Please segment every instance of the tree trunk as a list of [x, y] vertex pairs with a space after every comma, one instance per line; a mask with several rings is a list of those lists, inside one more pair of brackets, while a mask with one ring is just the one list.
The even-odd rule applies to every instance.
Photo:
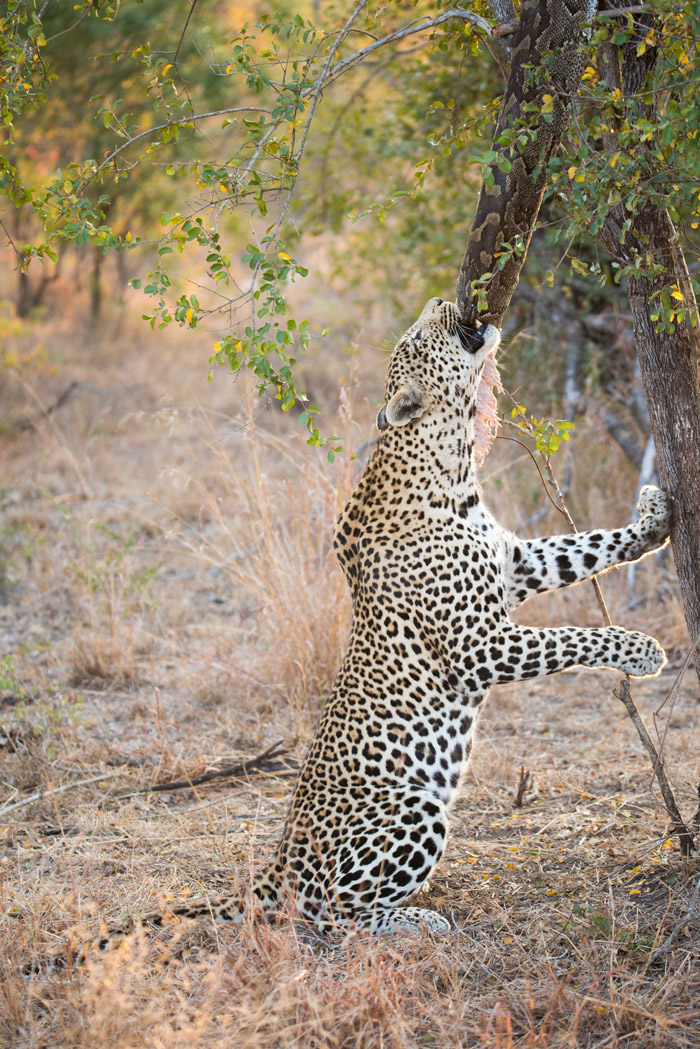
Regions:
[[[646, 259], [649, 275], [629, 275], [627, 285], [640, 370], [654, 442], [660, 485], [672, 497], [674, 509], [671, 536], [685, 618], [692, 644], [700, 640], [700, 390], [694, 341], [687, 323], [677, 323], [673, 332], [657, 331], [652, 314], [658, 310], [657, 295], [675, 281], [684, 290], [687, 306], [695, 306], [688, 299], [687, 267], [670, 214], [649, 202], [634, 216], [632, 230], [622, 231], [629, 214], [618, 204], [607, 216], [599, 235], [600, 244], [624, 268], [636, 259]], [[621, 50], [606, 42], [599, 48], [599, 67], [610, 89], [619, 89], [630, 105], [642, 107], [645, 116], [654, 119], [654, 108], [641, 101], [634, 102], [657, 58], [654, 48], [637, 55], [637, 39], [633, 38]], [[603, 133], [605, 149], [613, 151], [620, 148], [614, 127]], [[640, 15], [638, 29], [640, 37], [654, 24], [654, 13], [649, 11]], [[700, 679], [700, 651], [695, 651], [694, 663]], [[624, 6], [617, 0], [612, 0], [614, 7]]]
[[90, 278], [90, 308], [89, 315], [91, 326], [96, 326], [100, 319], [102, 304], [102, 283], [101, 274], [104, 255], [102, 249], [93, 247], [92, 252], [92, 266]]
[[[670, 283], [668, 273], [673, 273], [675, 230], [668, 214], [648, 205], [635, 222], [635, 232], [655, 263], [665, 267], [667, 273], [655, 277], [641, 276], [628, 278], [628, 290], [643, 384], [645, 391], [656, 452], [660, 485], [673, 497], [674, 511], [671, 538], [687, 626], [693, 644], [700, 638], [700, 392], [694, 347], [686, 324], [677, 325], [673, 334], [655, 331], [656, 323], [651, 316], [656, 304], [653, 296]], [[700, 676], [700, 660], [696, 651], [695, 664]], [[604, 243], [609, 251], [616, 245]]]

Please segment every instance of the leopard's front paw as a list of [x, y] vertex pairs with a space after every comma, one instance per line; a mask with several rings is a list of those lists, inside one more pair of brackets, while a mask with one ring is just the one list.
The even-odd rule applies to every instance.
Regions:
[[661, 670], [667, 661], [665, 652], [655, 639], [642, 633], [625, 631], [617, 663], [620, 670], [627, 674], [637, 677], [656, 676]]
[[637, 505], [637, 509], [640, 516], [640, 522], [645, 534], [649, 539], [661, 542], [667, 538], [670, 531], [672, 504], [668, 494], [655, 486], [647, 485], [641, 489]]

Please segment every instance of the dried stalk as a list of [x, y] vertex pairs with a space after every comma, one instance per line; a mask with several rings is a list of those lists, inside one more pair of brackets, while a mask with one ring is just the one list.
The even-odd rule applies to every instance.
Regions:
[[[629, 674], [622, 678], [618, 689], [613, 689], [613, 695], [622, 702], [639, 735], [641, 741], [651, 760], [653, 772], [658, 782], [664, 804], [671, 821], [673, 831], [678, 837], [681, 854], [685, 859], [698, 852], [694, 836], [681, 817], [674, 795], [666, 774], [663, 760], [649, 734], [633, 699]], [[577, 532], [578, 530], [569, 512], [559, 485], [550, 464], [549, 457], [545, 457], [545, 466], [549, 482], [556, 494], [559, 509], [566, 518], [572, 532]], [[604, 622], [608, 628], [613, 625], [598, 579], [594, 577], [591, 581]]]

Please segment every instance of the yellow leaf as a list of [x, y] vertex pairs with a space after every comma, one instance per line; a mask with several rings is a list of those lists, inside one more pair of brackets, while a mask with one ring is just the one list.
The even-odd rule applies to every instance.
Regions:
[[217, 341], [214, 345], [214, 349], [217, 353], [221, 350], [222, 346], [221, 342]]
[[161, 71], [161, 76], [165, 76], [172, 67], [172, 64], [166, 64]]
[[235, 345], [234, 349], [239, 352], [242, 348], [242, 340], [238, 340]]
[[514, 942], [513, 937], [508, 936], [504, 938], [503, 942], [505, 945], [509, 945], [513, 943]]
[[191, 307], [187, 310], [186, 317], [186, 322], [191, 323], [195, 313], [194, 309]]
[[639, 889], [632, 889], [629, 894], [632, 895], [640, 894], [641, 890]]
[[576, 174], [578, 169], [574, 166], [570, 166], [567, 173], [570, 180], [573, 179]]
[[675, 300], [683, 301], [683, 295], [678, 288], [675, 288], [672, 292], [672, 298], [677, 299]]
[[620, 153], [615, 153], [610, 157], [609, 162], [610, 166], [614, 168], [617, 164], [620, 158]]
[[233, 68], [231, 64], [228, 64], [226, 67], [224, 72], [229, 75], [232, 71], [232, 67]]
[[278, 252], [278, 258], [286, 262], [291, 262], [291, 258], [290, 257], [287, 253], [283, 252]]

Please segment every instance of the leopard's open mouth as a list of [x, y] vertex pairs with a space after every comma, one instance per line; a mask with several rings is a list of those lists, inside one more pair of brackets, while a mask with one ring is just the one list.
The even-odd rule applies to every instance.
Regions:
[[475, 329], [468, 325], [460, 319], [458, 319], [455, 326], [458, 337], [463, 348], [470, 353], [475, 353], [484, 345], [484, 340], [483, 327], [479, 329]]

